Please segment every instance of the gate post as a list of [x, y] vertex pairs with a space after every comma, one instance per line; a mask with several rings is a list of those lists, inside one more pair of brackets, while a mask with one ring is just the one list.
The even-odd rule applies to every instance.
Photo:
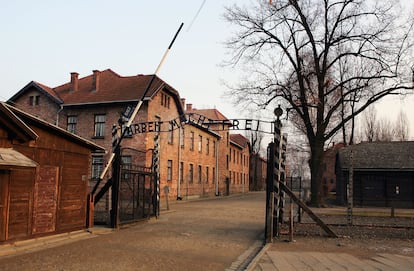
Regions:
[[112, 173], [112, 203], [110, 215], [111, 221], [111, 227], [113, 228], [117, 228], [119, 224], [119, 203], [120, 171], [121, 162], [120, 159], [120, 146], [119, 146], [114, 150], [115, 152], [115, 156], [113, 164]]
[[266, 210], [265, 233], [265, 243], [272, 243], [274, 229], [273, 225], [274, 219], [273, 220], [274, 210], [274, 187], [273, 183], [274, 183], [273, 175], [274, 169], [274, 146], [275, 146], [274, 142], [270, 142], [268, 146], [267, 151], [267, 160], [266, 183]]
[[274, 136], [273, 143], [270, 143], [268, 148], [267, 179], [266, 192], [266, 213], [265, 238], [267, 243], [272, 242], [273, 237], [279, 236], [280, 208], [280, 200], [282, 195], [280, 189], [279, 182], [281, 179], [281, 161], [282, 157], [280, 148], [282, 139], [281, 136], [281, 123], [279, 119], [283, 112], [279, 105], [274, 111], [275, 116], [276, 114], [276, 119], [274, 123]]
[[86, 227], [89, 228], [93, 227], [94, 225], [94, 198], [95, 198], [93, 194], [91, 193], [89, 193], [87, 197], [87, 216]]

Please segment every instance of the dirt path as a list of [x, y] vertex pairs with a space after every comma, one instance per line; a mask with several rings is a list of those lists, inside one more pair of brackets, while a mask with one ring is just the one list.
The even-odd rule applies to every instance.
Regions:
[[171, 211], [161, 214], [159, 219], [136, 225], [105, 235], [35, 252], [0, 259], [0, 270], [145, 270], [178, 270], [182, 271], [191, 270], [224, 270], [229, 267], [258, 239], [264, 228], [265, 193], [250, 193], [244, 196], [171, 204]]

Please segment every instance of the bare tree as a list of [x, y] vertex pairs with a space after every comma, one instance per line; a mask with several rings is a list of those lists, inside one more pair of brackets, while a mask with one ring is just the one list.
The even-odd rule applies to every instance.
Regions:
[[377, 129], [376, 140], [374, 141], [379, 141], [388, 142], [392, 141], [394, 138], [394, 129], [392, 124], [388, 118], [384, 118], [384, 117], [378, 120]]
[[395, 124], [394, 132], [395, 140], [402, 141], [406, 141], [408, 140], [409, 132], [409, 124], [407, 116], [403, 111], [400, 111], [397, 117]]
[[[312, 204], [318, 204], [320, 200], [319, 186], [321, 179], [320, 167], [326, 142], [340, 131], [342, 127], [371, 105], [385, 96], [403, 94], [412, 88], [410, 67], [412, 63], [412, 57], [409, 53], [412, 43], [411, 37], [413, 20], [402, 21], [402, 13], [395, 5], [397, 1], [335, 0], [282, 0], [270, 2], [262, 0], [253, 3], [251, 7], [241, 7], [237, 5], [226, 8], [225, 17], [227, 21], [237, 26], [237, 31], [226, 43], [232, 55], [227, 64], [244, 66], [248, 73], [238, 85], [232, 87], [229, 91], [237, 104], [255, 104], [263, 108], [283, 102], [306, 136], [310, 148], [311, 200]], [[354, 108], [344, 110], [351, 102]], [[340, 69], [347, 71], [341, 75]]]
[[374, 107], [370, 107], [364, 112], [363, 117], [364, 115], [364, 121], [363, 136], [368, 142], [372, 142], [376, 140], [378, 138], [377, 134], [378, 132], [377, 113], [375, 108]]

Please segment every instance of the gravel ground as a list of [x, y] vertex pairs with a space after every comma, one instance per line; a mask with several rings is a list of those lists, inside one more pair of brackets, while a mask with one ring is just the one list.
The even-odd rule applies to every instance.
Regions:
[[361, 258], [368, 258], [378, 253], [389, 253], [410, 256], [414, 256], [414, 217], [398, 217], [392, 218], [384, 215], [378, 216], [367, 215], [359, 216], [353, 216], [352, 226], [348, 225], [347, 216], [339, 215], [319, 214], [318, 216], [337, 234], [339, 238], [329, 238], [319, 226], [312, 222], [310, 218], [304, 215], [301, 223], [295, 223], [294, 229], [293, 242], [289, 242], [288, 228], [286, 224], [281, 225], [281, 236], [275, 240], [273, 250], [298, 251], [340, 252], [348, 253]]

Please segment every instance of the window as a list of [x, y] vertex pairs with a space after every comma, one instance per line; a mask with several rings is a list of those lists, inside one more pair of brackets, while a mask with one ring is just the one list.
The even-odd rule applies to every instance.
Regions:
[[216, 157], [217, 153], [217, 141], [214, 141], [213, 148], [213, 156]]
[[194, 150], [194, 132], [190, 132], [190, 150]]
[[[229, 155], [226, 155], [226, 169], [229, 169]], [[230, 153], [231, 153], [231, 152], [230, 151]]]
[[127, 155], [129, 156], [121, 156], [121, 158], [122, 166], [121, 166], [123, 171], [121, 172], [123, 173], [121, 177], [122, 178], [125, 180], [130, 178], [130, 174], [129, 170], [131, 170], [132, 163], [132, 159], [131, 156]]
[[173, 144], [174, 135], [174, 131], [172, 125], [170, 125], [170, 130], [168, 132], [168, 136], [167, 138], [168, 144]]
[[199, 135], [198, 150], [200, 152], [202, 152], [202, 137], [203, 136]]
[[30, 96], [29, 99], [29, 105], [32, 106], [39, 105], [40, 103], [40, 96], [38, 95], [32, 95], [34, 96]]
[[210, 167], [206, 166], [206, 183], [209, 183], [209, 168]]
[[198, 167], [198, 183], [201, 183], [202, 181], [202, 167], [200, 164]]
[[170, 108], [170, 96], [164, 93], [161, 93], [161, 105], [167, 108]]
[[172, 160], [168, 160], [167, 163], [167, 181], [171, 181], [172, 179]]
[[99, 178], [101, 173], [102, 173], [103, 169], [104, 162], [103, 160], [103, 156], [94, 156], [96, 155], [92, 156], [92, 170], [91, 177], [94, 178]]
[[189, 182], [192, 183], [193, 183], [194, 171], [193, 173], [194, 168], [193, 170], [193, 164], [190, 164], [189, 167]]
[[67, 131], [71, 133], [76, 134], [77, 118], [77, 116], [68, 116], [67, 119]]
[[102, 114], [98, 115], [95, 115], [95, 122], [94, 129], [95, 129], [94, 133], [94, 137], [104, 137], [105, 133], [105, 122], [106, 116]]
[[212, 180], [214, 183], [216, 179], [216, 170], [214, 166], [212, 169], [212, 175], [213, 173]]
[[179, 177], [180, 183], [183, 183], [183, 166], [184, 168], [183, 162], [180, 162], [179, 173]]
[[206, 140], [206, 155], [210, 154], [209, 153], [209, 150], [210, 140], [208, 137]]
[[180, 127], [179, 132], [180, 130], [180, 144], [181, 148], [184, 148], [184, 137], [185, 133], [184, 132], [184, 128]]

